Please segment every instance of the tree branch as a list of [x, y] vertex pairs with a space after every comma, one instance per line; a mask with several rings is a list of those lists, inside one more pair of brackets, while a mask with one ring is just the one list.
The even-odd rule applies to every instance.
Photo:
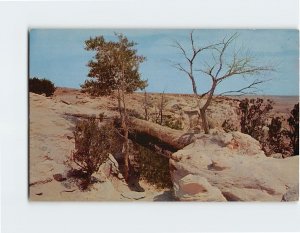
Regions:
[[[245, 87], [238, 90], [232, 91], [228, 91], [220, 93], [219, 96], [223, 96], [225, 94], [235, 93], [239, 93], [238, 95], [255, 94], [258, 90], [258, 88], [256, 86], [260, 84], [265, 82], [270, 81], [270, 79], [268, 80], [259, 80], [257, 79], [252, 82], [252, 83]], [[254, 90], [252, 91], [245, 91], [247, 90]]]

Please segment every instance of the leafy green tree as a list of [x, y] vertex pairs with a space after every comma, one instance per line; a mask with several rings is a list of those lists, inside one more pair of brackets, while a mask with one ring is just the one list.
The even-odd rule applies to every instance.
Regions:
[[96, 52], [95, 56], [88, 63], [89, 70], [88, 77], [92, 79], [84, 81], [86, 82], [81, 86], [83, 90], [95, 96], [112, 95], [116, 95], [118, 102], [118, 106], [121, 122], [123, 141], [123, 147], [122, 151], [124, 158], [124, 176], [126, 181], [128, 181], [129, 167], [129, 142], [128, 135], [129, 131], [128, 126], [129, 120], [126, 105], [126, 93], [131, 93], [136, 90], [145, 88], [147, 85], [147, 81], [141, 79], [141, 76], [139, 72], [139, 65], [145, 60], [145, 56], [137, 55], [137, 50], [134, 48], [136, 43], [127, 39], [124, 35], [115, 33], [118, 41], [106, 41], [103, 36], [98, 36], [85, 41], [87, 51], [92, 51]]

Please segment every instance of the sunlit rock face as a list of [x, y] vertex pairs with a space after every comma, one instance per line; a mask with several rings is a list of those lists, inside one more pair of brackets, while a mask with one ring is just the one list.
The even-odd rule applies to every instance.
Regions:
[[[191, 144], [173, 154], [170, 164], [171, 177], [174, 184], [174, 192], [177, 199], [182, 200], [215, 201], [225, 200], [232, 201], [279, 201], [283, 200], [292, 201], [298, 200], [298, 189], [294, 188], [298, 185], [299, 179], [299, 157], [295, 156], [283, 159], [278, 159], [265, 156], [264, 152], [260, 148], [259, 142], [248, 135], [237, 132], [227, 133], [215, 131], [209, 135], [201, 134], [195, 135], [195, 141]], [[207, 193], [218, 193], [223, 195], [211, 195], [209, 199]], [[187, 176], [192, 174], [192, 177]], [[202, 187], [201, 191], [199, 187]]]

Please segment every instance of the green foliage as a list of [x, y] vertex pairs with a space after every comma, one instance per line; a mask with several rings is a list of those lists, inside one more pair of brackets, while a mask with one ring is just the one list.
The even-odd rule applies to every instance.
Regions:
[[145, 179], [148, 182], [158, 187], [159, 188], [170, 188], [172, 187], [172, 183], [170, 174], [169, 169], [169, 159], [157, 154], [146, 148], [142, 146], [138, 146], [136, 145], [135, 147], [138, 151], [136, 158], [135, 158], [138, 164], [138, 170], [140, 174], [141, 178]]
[[53, 94], [55, 90], [54, 84], [49, 80], [45, 79], [39, 79], [35, 77], [29, 79], [29, 92], [32, 92], [38, 94], [45, 94], [47, 97], [53, 95]]
[[295, 107], [291, 110], [291, 115], [288, 119], [288, 124], [289, 122], [290, 129], [287, 133], [287, 134], [291, 140], [290, 141], [290, 145], [293, 150], [293, 155], [299, 155], [299, 103], [293, 106]]
[[73, 151], [71, 156], [71, 160], [80, 167], [80, 172], [77, 173], [82, 175], [80, 177], [85, 179], [87, 184], [90, 184], [92, 174], [98, 171], [100, 165], [106, 161], [109, 153], [113, 153], [115, 148], [115, 143], [117, 142], [116, 137], [115, 131], [112, 125], [101, 125], [100, 127], [100, 122], [94, 118], [91, 118], [87, 120], [78, 121], [76, 124], [74, 132], [73, 132], [75, 140], [75, 151]]
[[129, 40], [121, 34], [115, 34], [119, 41], [106, 41], [103, 36], [98, 36], [85, 41], [87, 51], [95, 51], [96, 53], [92, 60], [89, 61], [87, 65], [90, 69], [88, 75], [91, 80], [86, 80], [84, 84], [81, 86], [83, 90], [95, 96], [110, 95], [115, 90], [119, 90], [130, 93], [138, 89], [144, 89], [147, 85], [148, 82], [140, 79], [139, 66], [145, 59], [145, 57], [137, 55], [137, 50], [133, 47], [137, 44]]

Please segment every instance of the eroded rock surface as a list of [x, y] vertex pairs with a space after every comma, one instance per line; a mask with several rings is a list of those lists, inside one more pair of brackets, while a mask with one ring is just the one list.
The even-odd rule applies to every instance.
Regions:
[[[207, 199], [200, 195], [191, 195], [182, 183], [186, 176], [191, 174], [199, 179], [198, 185], [201, 185], [200, 178], [206, 179], [211, 187], [219, 190], [228, 201], [281, 201], [289, 189], [298, 185], [299, 179], [299, 156], [295, 156], [283, 159], [278, 159], [265, 156], [264, 152], [260, 148], [258, 141], [250, 137], [239, 132], [225, 133], [216, 131], [211, 135], [202, 134], [194, 135], [195, 141], [181, 150], [173, 154], [173, 159], [170, 159], [170, 166], [173, 184], [177, 184], [175, 187], [175, 194], [178, 199], [191, 196], [194, 200], [205, 201]], [[294, 198], [286, 198], [289, 200], [294, 200]]]

